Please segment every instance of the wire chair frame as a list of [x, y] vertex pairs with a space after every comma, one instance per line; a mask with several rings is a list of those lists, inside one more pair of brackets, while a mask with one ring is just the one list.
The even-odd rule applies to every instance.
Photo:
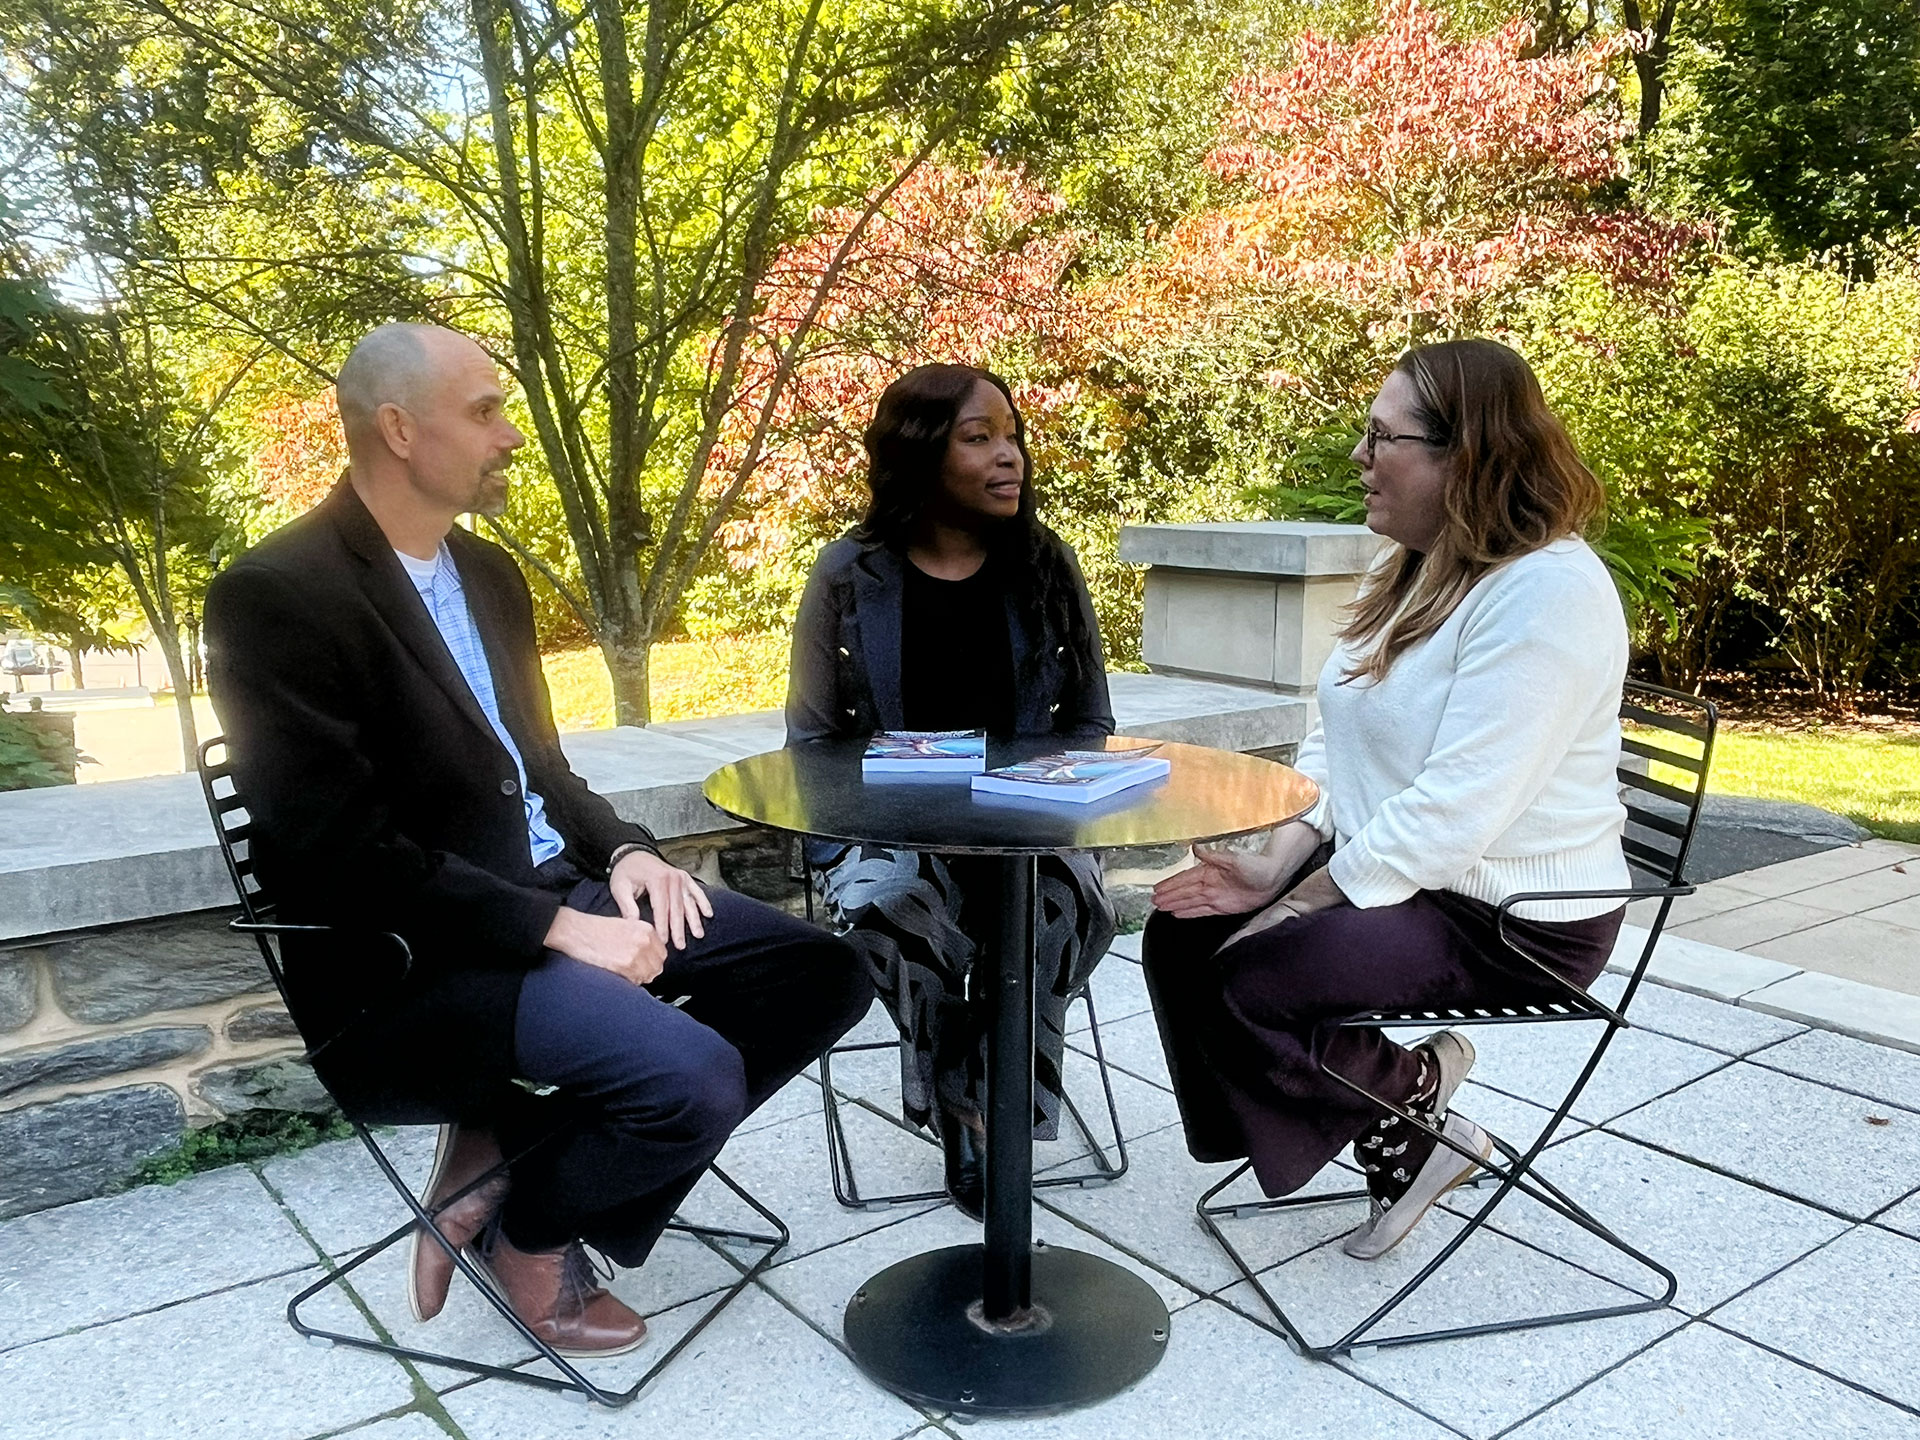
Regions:
[[[350, 1128], [410, 1212], [410, 1219], [341, 1263], [325, 1256], [326, 1275], [292, 1297], [285, 1311], [289, 1327], [315, 1344], [361, 1349], [413, 1364], [428, 1364], [565, 1394], [614, 1409], [629, 1405], [770, 1264], [792, 1239], [788, 1226], [776, 1214], [714, 1164], [707, 1170], [772, 1229], [772, 1233], [699, 1225], [675, 1218], [665, 1229], [703, 1241], [741, 1272], [701, 1317], [628, 1387], [614, 1390], [596, 1384], [526, 1325], [494, 1282], [437, 1225], [438, 1214], [508, 1170], [528, 1153], [566, 1130], [566, 1121], [430, 1208], [401, 1175], [366, 1124], [341, 1108]], [[377, 1338], [327, 1330], [304, 1320], [301, 1307], [410, 1235], [418, 1228], [423, 1229], [485, 1300], [560, 1377], [428, 1351]], [[222, 856], [242, 911], [228, 928], [253, 937], [284, 1004], [292, 1008], [277, 942], [287, 934], [347, 936], [389, 944], [397, 957], [396, 983], [407, 975], [413, 958], [404, 938], [389, 932], [274, 921], [274, 905], [251, 862], [251, 820], [225, 758], [214, 758], [227, 747], [225, 737], [214, 737], [198, 747], [198, 773]], [[302, 1052], [308, 1063], [351, 1029], [358, 1015], [331, 1036]], [[744, 1263], [724, 1246], [728, 1243], [763, 1247], [750, 1263]]]
[[[855, 1160], [840, 1111], [843, 1103], [852, 1103], [880, 1119], [916, 1135], [921, 1132], [902, 1117], [859, 1096], [842, 1097], [832, 1084], [833, 1057], [877, 1051], [897, 1051], [902, 1041], [886, 1040], [835, 1044], [819, 1057], [823, 1114], [832, 1187], [838, 1203], [848, 1209], [871, 1210], [947, 1199], [945, 1188], [865, 1196], [859, 1188]], [[1076, 999], [1084, 1005], [1113, 1141], [1111, 1155], [1071, 1095], [1062, 1087], [1061, 1102], [1087, 1147], [1093, 1168], [1056, 1175], [1037, 1176], [1032, 1183], [1035, 1190], [1066, 1187], [1093, 1188], [1114, 1182], [1126, 1174], [1130, 1163], [1090, 986], [1086, 984], [1068, 999], [1069, 1007]], [[817, 924], [813, 869], [802, 851], [806, 919]]]
[[[1488, 1131], [1500, 1159], [1482, 1158], [1403, 1105], [1376, 1095], [1320, 1062], [1321, 1072], [1355, 1094], [1417, 1128], [1482, 1171], [1468, 1184], [1494, 1188], [1461, 1228], [1396, 1292], [1336, 1340], [1317, 1346], [1306, 1338], [1219, 1223], [1272, 1211], [1366, 1199], [1366, 1189], [1216, 1205], [1219, 1195], [1252, 1169], [1246, 1161], [1197, 1199], [1196, 1218], [1252, 1288], [1298, 1353], [1324, 1362], [1351, 1352], [1580, 1322], [1665, 1308], [1679, 1286], [1673, 1271], [1631, 1244], [1533, 1169], [1560, 1129], [1621, 1030], [1632, 1028], [1624, 1014], [1644, 979], [1674, 900], [1696, 890], [1683, 877], [1699, 817], [1717, 729], [1717, 711], [1711, 701], [1631, 680], [1624, 687], [1620, 718], [1642, 732], [1622, 736], [1623, 759], [1617, 773], [1629, 819], [1622, 845], [1629, 866], [1656, 882], [1648, 886], [1568, 892], [1529, 892], [1508, 897], [1496, 909], [1496, 937], [1565, 998], [1508, 1005], [1375, 1011], [1330, 1023], [1315, 1036], [1314, 1054], [1324, 1056], [1330, 1033], [1345, 1028], [1381, 1029], [1432, 1024], [1469, 1026], [1526, 1023], [1599, 1022], [1603, 1027], [1590, 1056], [1550, 1118], [1524, 1152]], [[1373, 1332], [1473, 1237], [1515, 1190], [1525, 1194], [1657, 1276], [1661, 1294], [1636, 1301], [1499, 1321], [1376, 1336]], [[1521, 949], [1506, 930], [1515, 907], [1531, 902], [1571, 899], [1659, 899], [1659, 908], [1618, 1002], [1610, 1007]], [[1655, 765], [1680, 774], [1680, 782], [1653, 774]]]

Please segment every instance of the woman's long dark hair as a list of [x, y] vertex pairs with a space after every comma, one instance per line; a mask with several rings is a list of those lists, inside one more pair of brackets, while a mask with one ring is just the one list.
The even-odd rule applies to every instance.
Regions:
[[894, 380], [882, 394], [862, 438], [869, 458], [870, 504], [857, 533], [861, 538], [904, 553], [929, 502], [939, 491], [951, 434], [962, 407], [981, 381], [996, 387], [1006, 399], [1015, 419], [1015, 443], [1022, 459], [1022, 486], [1018, 514], [990, 534], [989, 547], [995, 550], [1034, 528], [1032, 466], [1026, 443], [1024, 422], [1007, 382], [986, 370], [959, 364], [929, 364], [916, 367]]
[[[928, 505], [939, 490], [950, 438], [961, 409], [981, 381], [997, 388], [1015, 415], [1014, 441], [1022, 459], [1022, 486], [1017, 514], [993, 526], [986, 535], [990, 563], [998, 564], [1019, 600], [1042, 620], [1082, 643], [1084, 625], [1058, 540], [1035, 516], [1033, 470], [1023, 419], [1007, 381], [984, 369], [960, 364], [929, 364], [916, 367], [894, 380], [882, 394], [862, 439], [869, 458], [870, 505], [854, 537], [904, 556]], [[1076, 643], [1068, 652], [1077, 657], [1084, 645]]]

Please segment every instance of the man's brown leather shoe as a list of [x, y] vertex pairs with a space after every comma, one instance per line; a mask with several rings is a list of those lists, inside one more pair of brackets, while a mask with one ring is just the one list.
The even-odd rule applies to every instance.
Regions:
[[[502, 1156], [494, 1137], [485, 1131], [454, 1125], [442, 1125], [425, 1201], [429, 1213], [447, 1196], [452, 1195], [501, 1162]], [[415, 1226], [409, 1268], [409, 1298], [414, 1317], [422, 1322], [436, 1317], [444, 1306], [454, 1269], [453, 1261], [422, 1227]], [[457, 1249], [470, 1244], [503, 1203], [510, 1185], [504, 1173], [438, 1213], [437, 1225]]]
[[635, 1349], [647, 1337], [644, 1319], [599, 1285], [584, 1247], [577, 1242], [557, 1251], [521, 1252], [494, 1226], [487, 1236], [479, 1258], [517, 1314], [537, 1336], [564, 1357], [587, 1358], [616, 1355]]

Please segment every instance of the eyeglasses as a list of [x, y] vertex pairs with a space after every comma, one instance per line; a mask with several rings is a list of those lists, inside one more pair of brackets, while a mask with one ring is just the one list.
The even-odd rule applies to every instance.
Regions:
[[1444, 443], [1422, 433], [1409, 433], [1397, 434], [1385, 431], [1369, 420], [1364, 437], [1366, 465], [1370, 468], [1375, 462], [1376, 451], [1379, 444], [1403, 441], [1415, 441], [1432, 447]]

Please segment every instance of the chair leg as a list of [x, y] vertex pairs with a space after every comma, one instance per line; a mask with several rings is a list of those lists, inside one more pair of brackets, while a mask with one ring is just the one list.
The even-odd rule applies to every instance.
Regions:
[[[820, 1056], [823, 1111], [831, 1179], [837, 1202], [849, 1209], [877, 1209], [946, 1199], [946, 1189], [902, 1192], [883, 1195], [862, 1195], [858, 1185], [855, 1164], [841, 1115], [842, 1100], [833, 1087], [831, 1067], [833, 1055], [897, 1049], [897, 1041], [880, 1041], [838, 1045]], [[1034, 1189], [1073, 1186], [1088, 1188], [1109, 1183], [1126, 1174], [1130, 1162], [1091, 995], [1083, 989], [1080, 998], [1085, 1002], [1107, 1111], [1114, 1138], [1114, 1152], [1111, 1157], [1071, 1096], [1063, 1093], [1063, 1105], [1091, 1151], [1095, 1169], [1035, 1179]], [[856, 1099], [854, 1103], [884, 1120], [917, 1135], [922, 1132], [873, 1105]]]
[[[1507, 1331], [1546, 1327], [1666, 1308], [1678, 1291], [1675, 1274], [1621, 1237], [1532, 1169], [1602, 1060], [1618, 1026], [1609, 1024], [1579, 1077], [1543, 1129], [1524, 1153], [1488, 1132], [1507, 1164], [1482, 1159], [1397, 1102], [1385, 1100], [1322, 1064], [1322, 1073], [1419, 1129], [1472, 1162], [1497, 1182], [1493, 1193], [1424, 1266], [1375, 1311], [1330, 1345], [1315, 1346], [1308, 1342], [1216, 1222], [1226, 1216], [1365, 1197], [1366, 1192], [1290, 1197], [1241, 1205], [1209, 1206], [1209, 1202], [1250, 1168], [1249, 1161], [1203, 1195], [1195, 1207], [1200, 1222], [1249, 1283], [1298, 1350], [1310, 1358], [1325, 1360], [1363, 1348], [1382, 1348]], [[1627, 1303], [1496, 1322], [1448, 1327], [1368, 1339], [1370, 1332], [1418, 1290], [1475, 1233], [1487, 1223], [1495, 1210], [1517, 1188], [1662, 1279], [1662, 1295]]]
[[[631, 1403], [772, 1261], [790, 1241], [790, 1231], [780, 1218], [715, 1165], [709, 1171], [776, 1232], [767, 1234], [673, 1221], [666, 1229], [695, 1236], [726, 1255], [716, 1242], [729, 1240], [766, 1247], [706, 1312], [629, 1389], [612, 1391], [596, 1385], [532, 1331], [464, 1252], [453, 1247], [421, 1202], [362, 1124], [352, 1121], [353, 1130], [415, 1217], [356, 1255], [292, 1298], [286, 1310], [289, 1326], [314, 1343], [362, 1349], [410, 1362], [438, 1365], [496, 1379], [579, 1396], [583, 1400], [617, 1408]], [[480, 1294], [563, 1379], [422, 1350], [384, 1340], [326, 1330], [307, 1323], [300, 1314], [302, 1305], [323, 1291], [344, 1281], [353, 1271], [409, 1236], [417, 1225], [423, 1226]]]

